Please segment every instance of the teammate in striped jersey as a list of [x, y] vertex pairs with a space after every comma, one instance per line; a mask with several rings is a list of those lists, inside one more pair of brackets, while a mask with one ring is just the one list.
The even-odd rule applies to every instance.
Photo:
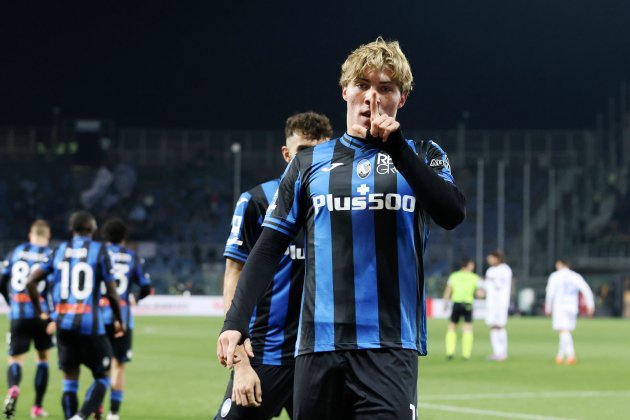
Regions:
[[588, 316], [592, 316], [595, 308], [593, 292], [582, 276], [571, 269], [567, 261], [560, 259], [555, 262], [556, 271], [550, 275], [546, 289], [545, 313], [552, 316], [552, 326], [554, 330], [559, 332], [559, 347], [556, 359], [557, 364], [565, 363], [572, 366], [576, 361], [572, 332], [576, 326], [580, 293], [584, 296]]
[[[249, 361], [241, 345], [236, 349], [241, 362], [236, 365], [226, 391], [223, 404], [215, 418], [240, 419], [269, 419], [284, 408], [292, 416], [293, 382], [295, 360], [294, 355], [304, 274], [304, 240], [302, 235], [298, 235], [293, 240], [277, 267], [273, 280], [254, 310], [249, 326], [249, 330], [254, 357]], [[238, 200], [232, 221], [232, 228], [225, 248], [226, 266], [224, 281], [224, 300], [226, 313], [230, 306], [244, 265], [262, 230], [262, 223], [268, 207], [280, 182], [279, 178], [261, 184], [242, 194]], [[327, 117], [313, 112], [305, 112], [288, 117], [285, 126], [285, 145], [281, 148], [283, 159], [288, 163], [301, 150], [327, 140], [332, 136], [332, 128]]]
[[[124, 334], [119, 301], [109, 256], [105, 244], [91, 240], [97, 228], [95, 218], [87, 211], [78, 211], [71, 215], [69, 224], [73, 237], [70, 241], [61, 243], [56, 249], [51, 257], [31, 273], [27, 282], [27, 287], [36, 315], [45, 320], [49, 319], [50, 314], [42, 311], [39, 301], [40, 296], [36, 285], [50, 274], [54, 276], [51, 282], [53, 303], [55, 310], [53, 314], [56, 323], [59, 365], [64, 374], [62, 404], [63, 411], [66, 419], [78, 420], [86, 418], [99, 409], [109, 385], [109, 375], [112, 353], [111, 346], [107, 338], [99, 307], [101, 284], [105, 282], [107, 294], [115, 319], [114, 324], [118, 336]], [[78, 410], [77, 392], [79, 387], [80, 364], [87, 366], [91, 371], [95, 381], [88, 390], [82, 408]]]
[[[102, 237], [106, 241], [116, 280], [117, 290], [120, 297], [120, 303], [123, 322], [127, 328], [126, 333], [121, 337], [117, 337], [114, 325], [114, 320], [109, 298], [101, 297], [100, 305], [107, 335], [113, 350], [111, 373], [110, 411], [107, 416], [106, 420], [118, 420], [120, 407], [123, 401], [125, 378], [125, 364], [131, 361], [132, 355], [132, 337], [134, 322], [131, 305], [132, 299], [138, 301], [151, 294], [151, 285], [149, 277], [144, 271], [143, 262], [133, 251], [125, 246], [125, 241], [127, 237], [127, 226], [119, 219], [111, 219], [106, 222], [101, 229]], [[139, 288], [138, 297], [134, 298], [130, 291], [134, 285]], [[105, 290], [101, 291], [105, 295]]]
[[[9, 390], [4, 403], [4, 414], [6, 418], [12, 418], [15, 412], [16, 405], [20, 392], [20, 385], [22, 374], [22, 366], [32, 340], [37, 352], [37, 367], [35, 377], [35, 401], [31, 411], [31, 418], [43, 417], [47, 415], [42, 406], [49, 376], [48, 357], [49, 350], [53, 345], [54, 324], [42, 321], [36, 315], [30, 298], [26, 290], [26, 283], [30, 272], [50, 257], [52, 250], [48, 245], [50, 238], [50, 228], [47, 222], [43, 220], [36, 220], [30, 227], [29, 236], [29, 242], [17, 246], [9, 255], [4, 263], [0, 285], [0, 289], [10, 308], [9, 314], [10, 324], [9, 341], [8, 384]], [[47, 311], [49, 306], [43, 297], [39, 303]], [[45, 296], [46, 284], [42, 283], [39, 291]]]
[[342, 137], [299, 153], [286, 170], [273, 203], [269, 206], [262, 233], [245, 266], [218, 342], [218, 358], [224, 365], [233, 366], [235, 345], [248, 336], [248, 321], [258, 297], [262, 295], [275, 266], [293, 235], [303, 226], [306, 238], [306, 272], [297, 342], [294, 393], [294, 417], [301, 419], [393, 418], [416, 418], [418, 361], [417, 356], [426, 354], [425, 300], [422, 255], [426, 244], [430, 218], [440, 226], [452, 230], [465, 216], [464, 197], [455, 185], [446, 153], [434, 142], [405, 140], [396, 119], [398, 109], [404, 106], [413, 84], [409, 64], [397, 42], [387, 42], [380, 38], [353, 51], [342, 66], [340, 83], [347, 106], [347, 131]]

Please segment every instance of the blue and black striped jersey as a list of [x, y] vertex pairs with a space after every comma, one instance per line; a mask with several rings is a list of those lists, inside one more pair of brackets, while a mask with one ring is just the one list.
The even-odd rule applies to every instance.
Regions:
[[[52, 253], [52, 248], [45, 246], [39, 246], [28, 243], [23, 243], [16, 247], [7, 257], [3, 265], [2, 276], [7, 282], [8, 295], [10, 303], [9, 319], [13, 320], [24, 319], [31, 319], [35, 318], [35, 314], [31, 300], [26, 287], [27, 280], [31, 272], [45, 261], [49, 259]], [[48, 312], [49, 306], [46, 298], [47, 282], [42, 282], [38, 284], [38, 289], [42, 297], [40, 303], [43, 311]]]
[[57, 328], [64, 330], [72, 330], [84, 335], [105, 335], [104, 323], [99, 308], [99, 301], [101, 297], [101, 283], [115, 281], [109, 256], [105, 244], [95, 241], [88, 237], [76, 236], [70, 241], [61, 243], [48, 261], [42, 264], [41, 268], [48, 274], [53, 274], [51, 285], [52, 300], [55, 307], [54, 318], [57, 323]]
[[[149, 275], [144, 271], [143, 262], [136, 254], [133, 250], [127, 248], [116, 244], [109, 244], [107, 247], [112, 265], [115, 278], [120, 299], [120, 305], [122, 320], [129, 330], [134, 328], [134, 321], [129, 299], [131, 286], [135, 284], [137, 287], [148, 286], [151, 284]], [[107, 325], [113, 323], [113, 314], [108, 298], [103, 296], [100, 301], [101, 309], [104, 323]], [[104, 285], [101, 289], [101, 294], [106, 295]]]
[[[422, 257], [429, 233], [429, 217], [422, 205], [423, 197], [416, 197], [409, 184], [398, 171], [387, 153], [365, 141], [347, 135], [306, 150], [297, 155], [286, 170], [263, 225], [292, 236], [304, 226], [306, 241], [306, 271], [296, 354], [342, 350], [392, 348], [415, 349], [423, 356], [427, 351], [427, 339], [423, 266]], [[443, 181], [455, 185], [446, 153], [434, 142], [405, 140], [409, 146]]]
[[[251, 363], [270, 365], [294, 365], [294, 355], [304, 274], [303, 235], [297, 235], [278, 265], [273, 281], [256, 307], [249, 325], [250, 335], [255, 357]], [[245, 263], [262, 230], [262, 224], [269, 204], [281, 180], [275, 179], [259, 185], [241, 195], [237, 203], [232, 222], [232, 227], [223, 256]]]

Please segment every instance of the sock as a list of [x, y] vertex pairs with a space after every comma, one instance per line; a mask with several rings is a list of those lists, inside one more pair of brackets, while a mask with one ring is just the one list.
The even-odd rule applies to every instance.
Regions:
[[500, 333], [499, 330], [495, 329], [491, 329], [490, 333], [491, 343], [494, 356], [495, 355], [499, 355], [501, 350], [500, 337], [499, 338]]
[[77, 393], [79, 386], [78, 380], [64, 380], [63, 385], [62, 406], [65, 418], [68, 419], [75, 415], [77, 413], [78, 405]]
[[502, 328], [499, 332], [500, 341], [501, 345], [501, 351], [500, 355], [507, 357], [508, 353], [508, 339], [507, 332], [505, 328]]
[[574, 357], [575, 355], [574, 345], [571, 333], [567, 331], [560, 333], [561, 339], [562, 340], [564, 340], [564, 351], [566, 356], [569, 357]]
[[7, 374], [8, 386], [10, 388], [14, 386], [19, 386], [21, 380], [22, 374], [22, 370], [21, 365], [17, 363], [14, 363], [9, 366]]
[[117, 390], [113, 389], [111, 390], [110, 401], [110, 411], [112, 414], [116, 414], [119, 412], [123, 399], [123, 390]]
[[469, 359], [471, 357], [473, 344], [473, 332], [471, 331], [464, 331], [462, 335], [462, 355], [465, 359]]
[[456, 331], [454, 331], [448, 330], [446, 334], [446, 355], [449, 356], [453, 356], [455, 352], [457, 337]]
[[35, 376], [35, 406], [42, 407], [43, 399], [48, 385], [49, 369], [48, 362], [42, 361], [37, 364], [37, 368]]
[[109, 378], [102, 378], [94, 380], [94, 382], [87, 391], [85, 400], [80, 410], [79, 414], [83, 416], [84, 418], [88, 418], [91, 414], [98, 410], [102, 403], [107, 390], [109, 387], [110, 382]]

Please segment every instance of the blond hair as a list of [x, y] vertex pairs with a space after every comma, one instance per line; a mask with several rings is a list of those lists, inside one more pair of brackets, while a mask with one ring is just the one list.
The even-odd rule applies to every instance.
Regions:
[[385, 69], [390, 70], [392, 79], [398, 86], [402, 93], [409, 93], [413, 88], [413, 77], [409, 63], [406, 57], [402, 51], [397, 41], [385, 41], [380, 35], [375, 41], [360, 46], [351, 53], [342, 65], [341, 70], [341, 76], [339, 82], [342, 87], [346, 87], [351, 82], [374, 70], [379, 71]]
[[30, 228], [30, 233], [38, 237], [46, 238], [50, 237], [50, 226], [44, 219], [39, 219], [34, 221]]

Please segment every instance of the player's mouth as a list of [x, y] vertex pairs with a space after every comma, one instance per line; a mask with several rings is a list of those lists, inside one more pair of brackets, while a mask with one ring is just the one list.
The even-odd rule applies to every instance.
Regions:
[[369, 118], [371, 117], [371, 113], [368, 109], [368, 111], [361, 112], [361, 114], [360, 114], [362, 117]]

